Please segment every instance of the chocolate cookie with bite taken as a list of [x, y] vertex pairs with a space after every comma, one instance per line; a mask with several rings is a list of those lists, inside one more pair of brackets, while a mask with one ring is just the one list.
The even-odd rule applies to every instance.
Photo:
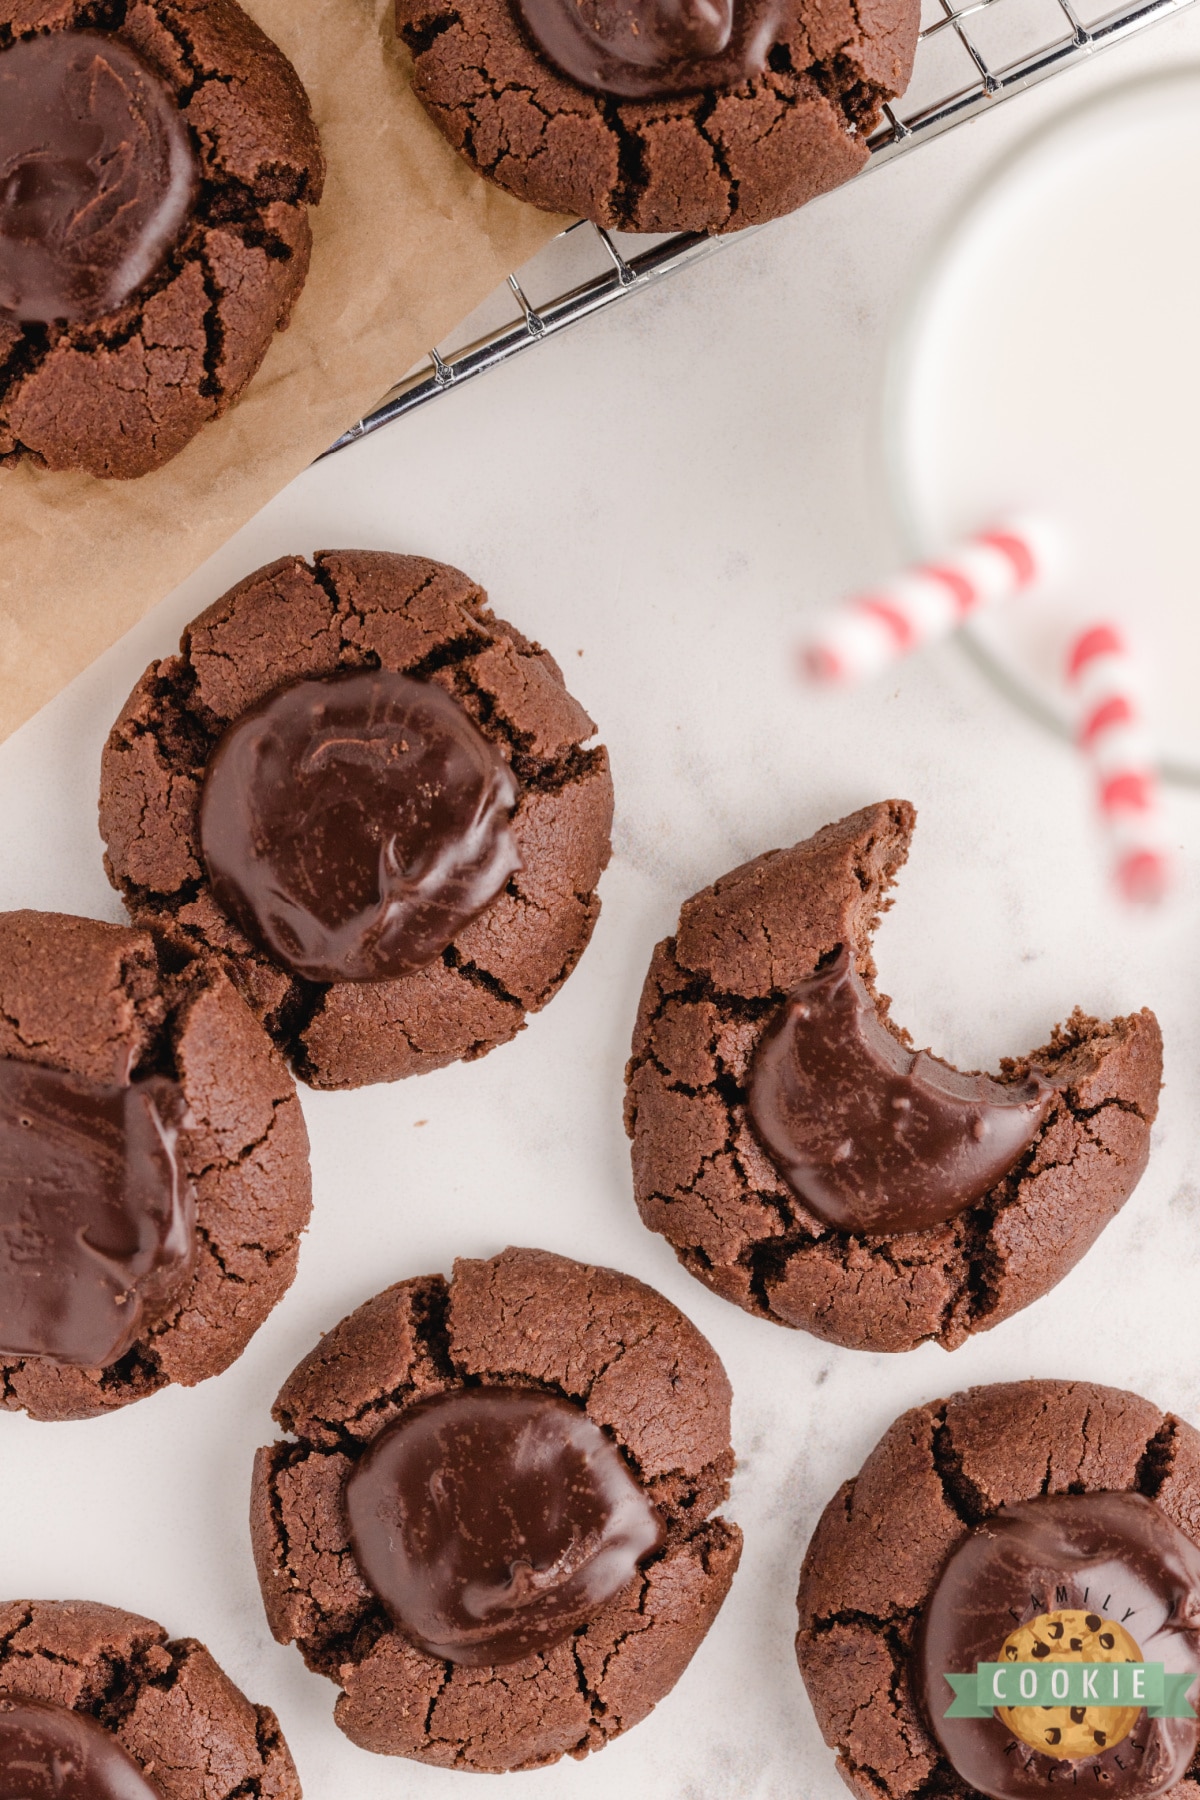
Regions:
[[478, 1056], [513, 1037], [562, 984], [587, 945], [600, 906], [595, 889], [609, 855], [613, 791], [604, 747], [587, 745], [595, 729], [548, 653], [486, 610], [486, 595], [463, 573], [423, 558], [349, 550], [282, 560], [250, 576], [187, 628], [179, 655], [152, 665], [125, 706], [104, 752], [99, 814], [110, 876], [135, 917], [181, 955], [214, 955], [236, 981], [298, 1072], [314, 1086], [336, 1088], [389, 1080]]
[[876, 989], [871, 937], [910, 842], [915, 816], [907, 802], [889, 801], [863, 809], [788, 850], [769, 851], [685, 902], [675, 934], [656, 948], [644, 988], [627, 1073], [627, 1113], [637, 1202], [645, 1223], [665, 1236], [694, 1275], [751, 1312], [849, 1347], [900, 1352], [932, 1339], [951, 1349], [1030, 1304], [1062, 1280], [1128, 1198], [1145, 1167], [1161, 1081], [1161, 1035], [1150, 1010], [1104, 1023], [1076, 1011], [1042, 1048], [1004, 1064], [998, 1077], [961, 1073], [926, 1051], [914, 1052]]
[[732, 1475], [729, 1382], [711, 1346], [665, 1298], [630, 1277], [539, 1251], [510, 1249], [489, 1261], [458, 1260], [450, 1282], [436, 1276], [402, 1282], [366, 1303], [327, 1335], [284, 1383], [273, 1413], [290, 1438], [258, 1453], [251, 1509], [252, 1537], [269, 1623], [280, 1642], [296, 1641], [308, 1665], [338, 1683], [335, 1722], [360, 1747], [452, 1768], [493, 1771], [536, 1767], [598, 1748], [642, 1719], [678, 1681], [724, 1600], [740, 1556], [741, 1532], [716, 1513]]
[[886, 101], [903, 91], [911, 73], [919, 22], [918, 0], [884, 0], [870, 9], [808, 0], [705, 0], [686, 6], [662, 0], [397, 0], [398, 31], [412, 54], [414, 90], [445, 135], [478, 171], [514, 194], [544, 208], [585, 216], [603, 227], [640, 232], [733, 230], [777, 217], [851, 177], [867, 161], [867, 139]]
[[1023, 1800], [1086, 1791], [1145, 1800], [1191, 1790], [1200, 1738], [1193, 1706], [1200, 1677], [1200, 1433], [1133, 1394], [1083, 1382], [1028, 1381], [970, 1390], [904, 1413], [825, 1509], [803, 1562], [796, 1652], [817, 1720], [851, 1791], [885, 1800], [921, 1793]]
[[81, 0], [34, 8], [0, 2], [0, 461], [121, 478], [139, 477], [163, 465], [239, 397], [259, 367], [275, 332], [285, 327], [306, 278], [311, 244], [308, 210], [321, 196], [325, 168], [307, 97], [289, 61], [233, 0], [141, 0], [100, 11]]
[[160, 961], [149, 933], [78, 918], [26, 911], [0, 915], [0, 1406], [42, 1419], [84, 1418], [126, 1405], [174, 1381], [190, 1387], [232, 1363], [291, 1283], [310, 1204], [307, 1134], [293, 1083], [279, 1055], [221, 969], [210, 961], [173, 971]]
[[295, 1767], [272, 1710], [251, 1704], [220, 1668], [204, 1646], [191, 1639], [169, 1641], [165, 1629], [147, 1619], [93, 1602], [13, 1601], [0, 1603], [0, 1800], [198, 1800], [301, 1800]]

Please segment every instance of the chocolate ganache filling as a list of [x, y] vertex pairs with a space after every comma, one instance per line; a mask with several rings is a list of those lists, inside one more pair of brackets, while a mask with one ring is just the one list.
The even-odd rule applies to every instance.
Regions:
[[[1062, 1791], [1151, 1800], [1180, 1782], [1197, 1749], [1200, 1725], [1194, 1717], [1151, 1717], [1145, 1705], [1103, 1705], [1107, 1668], [1115, 1663], [1160, 1664], [1168, 1676], [1200, 1675], [1200, 1551], [1148, 1498], [1122, 1492], [1056, 1495], [1003, 1508], [964, 1538], [948, 1558], [928, 1603], [915, 1656], [916, 1687], [931, 1727], [955, 1770], [972, 1789], [995, 1800], [1028, 1800]], [[973, 1674], [979, 1664], [1017, 1661], [1018, 1665], [1081, 1663], [1104, 1666], [1093, 1676], [1084, 1705], [1016, 1705], [977, 1717], [945, 1717], [955, 1696], [945, 1676]], [[1181, 1682], [1194, 1704], [1194, 1686]]]
[[759, 1138], [792, 1189], [818, 1216], [840, 1229], [863, 1235], [920, 1231], [947, 1220], [983, 1197], [1016, 1163], [1035, 1138], [1055, 1097], [1055, 1087], [1037, 1072], [1007, 1085], [980, 1074], [963, 1074], [924, 1051], [912, 1053], [886, 1027], [845, 946], [832, 961], [793, 989], [757, 1047], [750, 1075], [749, 1111]]
[[45, 1357], [69, 1365], [100, 1369], [118, 1361], [159, 1316], [190, 1274], [195, 1250], [194, 1197], [180, 1161], [177, 1138], [187, 1112], [180, 1088], [163, 1076], [112, 1087], [35, 1064], [0, 1058], [0, 1356]]
[[57, 31], [20, 39], [0, 53], [0, 310], [23, 322], [91, 322], [117, 311], [158, 268], [181, 233], [197, 192], [196, 158], [173, 93], [141, 59], [117, 39], [85, 31]]
[[431, 1656], [474, 1667], [510, 1663], [550, 1648], [573, 1634], [634, 1579], [640, 1562], [662, 1541], [659, 1516], [619, 1449], [580, 1407], [564, 1398], [534, 1390], [479, 1387], [457, 1390], [417, 1403], [380, 1434], [346, 1480], [345, 1495], [351, 1540], [361, 1572], [405, 1636]]
[[90, 1716], [56, 1704], [0, 1694], [0, 1800], [162, 1800], [162, 1791], [150, 1781], [114, 1735]]
[[462, 928], [490, 905], [522, 863], [509, 823], [518, 795], [517, 781], [498, 751], [482, 736], [460, 704], [440, 687], [386, 671], [303, 682], [278, 692], [240, 717], [227, 731], [210, 759], [201, 800], [200, 836], [206, 866], [217, 903], [286, 970], [314, 982], [372, 981], [399, 977], [434, 961]]
[[761, 73], [788, 10], [786, 0], [513, 0], [518, 16], [539, 49], [565, 74], [585, 88], [620, 98], [647, 99], [708, 90], [736, 88]]

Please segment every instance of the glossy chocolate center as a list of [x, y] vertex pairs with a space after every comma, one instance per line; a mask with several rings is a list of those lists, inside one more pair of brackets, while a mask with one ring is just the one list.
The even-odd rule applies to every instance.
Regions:
[[540, 50], [566, 75], [586, 88], [621, 98], [669, 97], [676, 94], [737, 87], [763, 72], [769, 51], [789, 10], [785, 0], [513, 0], [518, 16]]
[[861, 1235], [887, 1235], [926, 1229], [948, 1219], [984, 1196], [1016, 1163], [1035, 1138], [1054, 1099], [1055, 1088], [1036, 1072], [1019, 1082], [1004, 1085], [985, 1075], [960, 1073], [924, 1051], [909, 1052], [885, 1026], [845, 947], [829, 965], [795, 987], [762, 1038], [751, 1069], [748, 1107], [759, 1138], [793, 1190], [817, 1215], [836, 1227]]
[[161, 1790], [151, 1783], [113, 1734], [90, 1717], [55, 1704], [0, 1694], [0, 1800], [162, 1800]]
[[1049, 1794], [1083, 1792], [1142, 1799], [1164, 1794], [1181, 1779], [1197, 1748], [1200, 1726], [1195, 1719], [1151, 1719], [1141, 1707], [1132, 1722], [1119, 1707], [1021, 1707], [979, 1719], [944, 1717], [954, 1697], [945, 1675], [973, 1673], [979, 1663], [1003, 1661], [1012, 1650], [1022, 1662], [1055, 1658], [1088, 1662], [1124, 1661], [1131, 1648], [1147, 1663], [1161, 1663], [1169, 1674], [1200, 1673], [1200, 1553], [1154, 1503], [1134, 1493], [1053, 1496], [1003, 1509], [969, 1534], [947, 1560], [927, 1607], [916, 1658], [916, 1685], [930, 1724], [956, 1772], [975, 1790], [996, 1800], [1025, 1800]]
[[186, 1280], [194, 1258], [194, 1199], [178, 1154], [178, 1135], [186, 1110], [177, 1084], [158, 1076], [126, 1086], [106, 1086], [34, 1064], [0, 1058], [0, 1356], [39, 1356], [86, 1368], [102, 1368], [121, 1358]]
[[273, 695], [232, 724], [210, 760], [201, 802], [200, 829], [205, 862], [218, 904], [284, 968], [314, 982], [372, 981], [402, 976], [436, 959], [463, 927], [495, 899], [522, 863], [508, 822], [519, 792], [511, 770], [454, 699], [437, 686], [383, 670], [326, 680], [306, 681]]
[[116, 39], [82, 31], [58, 31], [18, 40], [0, 54], [0, 310], [24, 322], [91, 322], [116, 311], [157, 268], [178, 237], [191, 208], [197, 188], [196, 160], [173, 93], [138, 57]]
[[578, 1405], [558, 1397], [529, 1390], [471, 1387], [421, 1402], [381, 1433], [347, 1479], [345, 1492], [351, 1539], [361, 1571], [403, 1633], [431, 1656], [476, 1667], [513, 1662], [562, 1642], [626, 1587], [662, 1536], [659, 1516], [617, 1447]]

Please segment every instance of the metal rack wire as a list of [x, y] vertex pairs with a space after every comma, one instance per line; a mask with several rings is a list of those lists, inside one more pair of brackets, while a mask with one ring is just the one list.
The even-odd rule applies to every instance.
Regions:
[[[1091, 18], [1092, 0], [925, 0], [914, 74], [904, 99], [884, 108], [885, 118], [869, 141], [871, 157], [862, 174], [1003, 102], [1008, 97], [1193, 4], [1195, 0], [1139, 0]], [[510, 317], [462, 342], [435, 348], [375, 409], [341, 436], [325, 454], [331, 455], [598, 311], [767, 226], [719, 237], [686, 232], [652, 239], [613, 234], [583, 220], [558, 236], [533, 264], [509, 276], [503, 295]], [[535, 304], [528, 295], [536, 287], [551, 296]]]

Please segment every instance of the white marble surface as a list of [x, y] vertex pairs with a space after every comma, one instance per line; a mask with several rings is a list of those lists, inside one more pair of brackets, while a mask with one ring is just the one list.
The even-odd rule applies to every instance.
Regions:
[[[295, 1287], [234, 1369], [195, 1392], [169, 1391], [106, 1421], [51, 1427], [0, 1418], [0, 1595], [90, 1596], [155, 1615], [174, 1633], [199, 1635], [253, 1696], [277, 1707], [311, 1800], [447, 1800], [468, 1778], [358, 1752], [331, 1725], [332, 1690], [268, 1637], [254, 1584], [245, 1521], [248, 1468], [279, 1382], [318, 1334], [385, 1282], [518, 1241], [614, 1264], [657, 1284], [709, 1334], [731, 1371], [739, 1468], [731, 1510], [746, 1530], [746, 1555], [727, 1607], [678, 1688], [646, 1723], [586, 1763], [506, 1778], [511, 1800], [655, 1794], [665, 1800], [834, 1800], [843, 1791], [812, 1720], [791, 1653], [796, 1566], [821, 1506], [902, 1407], [974, 1381], [1045, 1374], [1125, 1383], [1200, 1420], [1195, 1291], [1200, 1269], [1200, 1166], [1193, 1132], [1200, 1059], [1195, 880], [1167, 916], [1131, 921], [1107, 899], [1079, 772], [1066, 747], [1041, 737], [948, 645], [867, 694], [814, 700], [791, 684], [784, 651], [800, 612], [884, 567], [895, 548], [876, 445], [878, 378], [890, 325], [943, 220], [1001, 149], [1091, 86], [1200, 55], [1200, 9], [821, 204], [306, 475], [0, 752], [0, 902], [120, 916], [102, 872], [94, 816], [98, 753], [108, 724], [146, 660], [169, 650], [189, 616], [269, 556], [333, 544], [415, 549], [462, 564], [485, 581], [499, 610], [553, 647], [612, 750], [618, 798], [616, 846], [595, 941], [559, 999], [514, 1043], [481, 1062], [390, 1088], [304, 1098], [313, 1141], [316, 1207]], [[896, 1359], [851, 1354], [751, 1319], [694, 1283], [636, 1219], [620, 1117], [622, 1067], [645, 962], [684, 896], [736, 862], [884, 793], [911, 796], [921, 813], [914, 853], [878, 942], [883, 985], [917, 1039], [970, 1067], [1029, 1046], [1076, 1003], [1098, 1012], [1154, 1004], [1167, 1034], [1167, 1085], [1150, 1173], [1117, 1222], [1051, 1298], [949, 1357], [933, 1346]], [[1200, 795], [1172, 799], [1172, 832], [1193, 863], [1200, 857]]]

